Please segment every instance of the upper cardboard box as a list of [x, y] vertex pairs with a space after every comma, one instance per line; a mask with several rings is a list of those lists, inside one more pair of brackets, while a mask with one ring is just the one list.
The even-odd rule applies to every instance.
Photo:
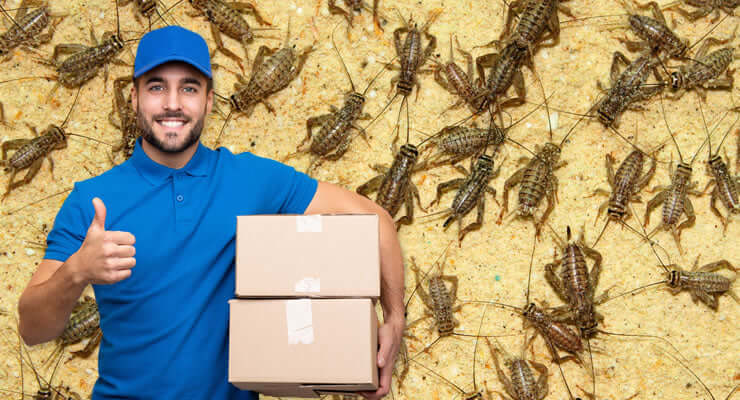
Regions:
[[236, 254], [236, 296], [242, 298], [287, 297], [347, 297], [378, 298], [380, 294], [380, 264], [378, 218], [375, 214], [336, 215], [258, 215], [237, 217]]

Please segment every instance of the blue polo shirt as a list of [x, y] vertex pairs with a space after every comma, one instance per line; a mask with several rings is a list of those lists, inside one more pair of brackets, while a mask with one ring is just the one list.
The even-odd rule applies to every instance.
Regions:
[[77, 183], [58, 213], [47, 241], [46, 259], [64, 261], [80, 248], [94, 215], [93, 197], [101, 197], [107, 209], [105, 230], [128, 231], [136, 237], [136, 264], [130, 277], [112, 285], [93, 285], [100, 312], [103, 336], [99, 352], [99, 376], [93, 391], [93, 399], [257, 399], [257, 393], [237, 390], [227, 379], [229, 299], [233, 297], [235, 287], [234, 276], [236, 216], [254, 214], [303, 213], [315, 194], [318, 182], [286, 165], [248, 153], [233, 154], [225, 148], [212, 150], [200, 144], [190, 162], [181, 169], [172, 169], [152, 161], [143, 151], [139, 138], [131, 159], [97, 177]]

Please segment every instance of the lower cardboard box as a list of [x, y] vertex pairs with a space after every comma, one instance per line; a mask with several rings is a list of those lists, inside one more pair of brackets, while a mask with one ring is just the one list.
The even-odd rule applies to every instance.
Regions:
[[286, 299], [254, 300], [232, 299], [230, 303], [229, 368], [229, 382], [241, 389], [257, 391], [271, 396], [318, 397], [321, 392], [341, 392], [374, 391], [378, 388], [377, 351], [377, 316], [371, 299]]

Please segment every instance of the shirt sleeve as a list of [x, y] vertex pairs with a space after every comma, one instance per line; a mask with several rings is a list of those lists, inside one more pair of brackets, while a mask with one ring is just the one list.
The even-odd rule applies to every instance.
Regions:
[[317, 189], [318, 183], [316, 179], [310, 177], [305, 173], [297, 171], [292, 167], [284, 164], [279, 163], [285, 170], [285, 186], [281, 188], [278, 186], [275, 187], [281, 191], [282, 202], [279, 207], [277, 213], [282, 214], [303, 214], [315, 195]]
[[245, 152], [239, 156], [244, 163], [241, 168], [245, 176], [249, 177], [250, 184], [259, 192], [257, 213], [270, 214], [303, 214], [316, 193], [318, 182], [314, 179], [290, 166], [274, 160]]
[[47, 246], [44, 258], [65, 262], [69, 257], [79, 249], [86, 236], [87, 228], [80, 198], [79, 188], [76, 184], [74, 189], [66, 199], [56, 216], [53, 227], [47, 238]]

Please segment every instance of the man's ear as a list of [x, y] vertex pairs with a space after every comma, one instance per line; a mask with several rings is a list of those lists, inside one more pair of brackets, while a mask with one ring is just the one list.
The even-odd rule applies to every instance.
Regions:
[[138, 82], [134, 81], [132, 86], [131, 89], [131, 98], [132, 106], [135, 113], [138, 109], [137, 87], [136, 89], [137, 83]]
[[207, 94], [207, 102], [206, 115], [208, 115], [211, 113], [213, 104], [214, 93], [214, 89], [212, 87], [211, 89]]

